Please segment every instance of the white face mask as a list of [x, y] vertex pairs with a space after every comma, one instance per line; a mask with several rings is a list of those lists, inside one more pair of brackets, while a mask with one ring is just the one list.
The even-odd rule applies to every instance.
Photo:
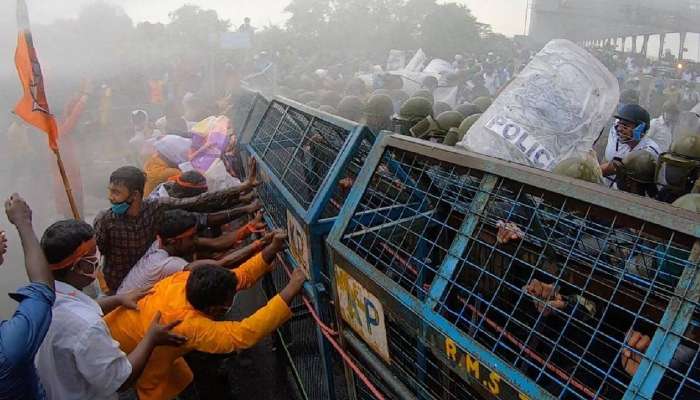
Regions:
[[[81, 258], [76, 264], [74, 264], [71, 270], [77, 274], [93, 279], [97, 279], [99, 268], [100, 256], [98, 252], [94, 255]], [[92, 265], [92, 272], [88, 273], [81, 271], [76, 268], [79, 263], [86, 263]]]

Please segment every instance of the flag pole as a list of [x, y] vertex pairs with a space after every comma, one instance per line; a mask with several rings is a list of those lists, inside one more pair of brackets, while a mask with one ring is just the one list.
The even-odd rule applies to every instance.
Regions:
[[66, 173], [64, 165], [58, 148], [53, 150], [56, 157], [58, 166], [62, 180], [69, 202], [73, 217], [77, 220], [81, 219], [72, 190], [69, 179]]
[[28, 10], [25, 0], [17, 0], [17, 11], [18, 41], [15, 53], [15, 62], [20, 80], [23, 88], [23, 96], [14, 108], [15, 114], [27, 123], [48, 134], [49, 146], [56, 156], [58, 167], [74, 218], [79, 220], [80, 216], [58, 147], [58, 129], [55, 118], [49, 111], [49, 106], [44, 87], [43, 77], [31, 34]]

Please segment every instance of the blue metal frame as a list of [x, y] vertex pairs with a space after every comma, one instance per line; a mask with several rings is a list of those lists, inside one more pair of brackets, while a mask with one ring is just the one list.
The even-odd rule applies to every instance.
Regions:
[[[322, 214], [328, 205], [333, 193], [349, 164], [364, 141], [373, 142], [375, 137], [367, 127], [322, 112], [285, 98], [277, 97], [274, 101], [284, 104], [288, 110], [292, 108], [303, 112], [313, 118], [323, 120], [348, 131], [348, 136], [330, 170], [326, 172], [320, 188], [307, 208], [302, 205], [286, 187], [284, 183], [266, 164], [259, 153], [248, 143], [245, 148], [249, 155], [257, 160], [259, 169], [263, 170], [270, 180], [272, 185], [281, 193], [283, 202], [294, 217], [302, 224], [310, 247], [309, 252], [311, 260], [306, 260], [311, 267], [312, 273], [311, 279], [315, 283], [328, 284], [322, 272], [327, 266], [327, 259], [323, 243], [334, 222], [334, 218], [321, 218]], [[263, 129], [262, 123], [257, 129]], [[260, 134], [256, 131], [255, 135]], [[282, 123], [284, 116], [280, 121]]]
[[463, 254], [469, 243], [469, 237], [475, 229], [478, 222], [478, 216], [485, 208], [489, 197], [489, 193], [494, 189], [498, 179], [494, 175], [490, 175], [485, 178], [480, 187], [480, 191], [470, 206], [471, 215], [463, 223], [459, 230], [457, 239], [454, 240], [448, 253], [438, 271], [437, 275], [426, 300], [428, 307], [434, 309], [438, 300], [444, 295], [447, 287], [448, 281], [453, 279], [459, 260], [460, 255]]
[[[342, 262], [352, 276], [359, 281], [367, 284], [366, 288], [388, 304], [390, 310], [394, 311], [404, 323], [410, 319], [418, 322], [413, 326], [422, 332], [422, 340], [424, 344], [429, 344], [428, 338], [431, 332], [453, 339], [458, 346], [467, 352], [475, 355], [492, 370], [502, 371], [503, 364], [498, 357], [489, 352], [481, 345], [457, 329], [448, 321], [434, 311], [432, 302], [422, 302], [357, 255], [340, 242], [342, 234], [349, 223], [377, 167], [381, 162], [392, 135], [381, 135], [369, 154], [365, 164], [358, 177], [335, 224], [328, 237], [328, 244], [332, 250], [333, 263]], [[555, 399], [551, 395], [530, 381], [521, 371], [506, 365], [505, 378], [523, 394], [532, 399]], [[431, 292], [431, 300], [442, 296], [442, 292]], [[485, 185], [492, 185], [494, 182], [486, 182]], [[406, 318], [409, 314], [414, 318]], [[446, 265], [445, 270], [451, 267]]]
[[[591, 184], [576, 182], [567, 178], [557, 177], [514, 164], [396, 135], [381, 135], [375, 143], [328, 237], [332, 263], [338, 264], [383, 302], [386, 312], [399, 322], [422, 332], [420, 343], [430, 349], [437, 358], [446, 359], [436, 348], [435, 338], [449, 338], [460, 348], [475, 357], [493, 371], [497, 372], [521, 394], [532, 399], [554, 399], [551, 395], [518, 369], [505, 362], [474, 339], [457, 328], [435, 310], [436, 302], [444, 297], [448, 281], [453, 278], [459, 258], [469, 244], [469, 237], [478, 222], [478, 214], [484, 209], [498, 178], [505, 178], [611, 210], [700, 240], [700, 224], [691, 213], [681, 210], [670, 210], [666, 205], [609, 191]], [[485, 174], [478, 193], [470, 206], [472, 216], [464, 220], [459, 231], [439, 269], [427, 298], [421, 299], [409, 292], [342, 243], [342, 237], [361, 201], [377, 168], [385, 159], [385, 151], [390, 148], [396, 148], [481, 171]], [[625, 399], [650, 399], [658, 386], [689, 323], [700, 295], [700, 274], [698, 270], [700, 242], [697, 242], [689, 260], [694, 267], [686, 267], [675, 290], [675, 295], [664, 311], [664, 315], [642, 362], [625, 395]], [[464, 375], [464, 379], [478, 386], [484, 384]], [[460, 373], [458, 367], [445, 363], [450, 368]]]
[[[268, 142], [264, 153], [258, 153], [253, 145], [258, 134], [266, 138], [275, 132], [262, 132], [266, 127], [263, 118], [250, 141], [245, 144], [245, 152], [256, 159], [259, 172], [266, 177], [265, 185], [271, 185], [281, 197], [274, 200], [301, 225], [307, 240], [309, 260], [303, 260], [310, 266], [311, 280], [305, 286], [305, 291], [318, 308], [326, 295], [329, 283], [323, 272], [328, 269], [325, 242], [326, 237], [333, 225], [335, 217], [321, 218], [332, 198], [334, 191], [363, 142], [369, 147], [375, 138], [365, 126], [341, 119], [284, 98], [277, 97], [269, 104], [268, 113], [275, 104], [285, 106], [285, 111], [274, 130], [278, 133], [290, 110], [299, 111], [311, 118], [302, 137], [306, 137], [315, 120], [321, 120], [346, 131], [347, 135], [329, 171], [320, 171], [323, 176], [318, 190], [307, 207], [304, 207], [288, 188], [284, 181], [285, 176], [278, 176], [272, 168], [265, 161], [264, 155], [271, 146], [285, 146], [289, 143], [273, 144], [273, 138]], [[317, 328], [318, 342], [322, 349], [321, 356], [326, 369], [324, 378], [319, 375], [318, 379], [324, 379], [328, 381], [330, 399], [334, 398], [331, 347]], [[294, 268], [300, 267], [297, 261], [287, 249], [284, 259], [286, 263]], [[266, 216], [267, 222], [273, 226], [277, 225], [270, 217]], [[300, 146], [293, 151], [292, 158], [302, 150]], [[288, 166], [287, 174], [291, 173]], [[277, 226], [282, 229], [287, 226]]]
[[[646, 353], [647, 357], [643, 358], [638, 370], [629, 386], [629, 390], [625, 395], [624, 399], [650, 399], [655, 392], [681, 340], [680, 339], [688, 327], [695, 308], [694, 304], [700, 300], [700, 274], [697, 269], [687, 268], [683, 272], [675, 291], [675, 295], [668, 306], [661, 322], [661, 328], [657, 330]], [[690, 262], [697, 264], [700, 259], [700, 242], [696, 242], [690, 258]], [[651, 364], [650, 359], [656, 361]]]

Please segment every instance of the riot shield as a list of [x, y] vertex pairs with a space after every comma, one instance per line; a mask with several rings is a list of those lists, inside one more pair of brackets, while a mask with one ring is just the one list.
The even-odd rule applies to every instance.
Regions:
[[583, 157], [589, 151], [611, 117], [619, 100], [619, 83], [606, 67], [585, 50], [566, 40], [553, 40], [546, 45], [514, 80], [501, 92], [492, 105], [472, 127], [458, 146], [483, 154], [550, 171], [559, 161], [575, 156]]

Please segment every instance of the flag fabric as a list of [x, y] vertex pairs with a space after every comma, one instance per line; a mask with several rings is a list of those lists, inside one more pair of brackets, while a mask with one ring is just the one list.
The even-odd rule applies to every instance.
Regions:
[[18, 41], [15, 56], [15, 62], [24, 93], [14, 110], [15, 114], [31, 125], [45, 132], [48, 136], [50, 149], [58, 151], [58, 130], [55, 118], [50, 112], [44, 86], [43, 76], [33, 43], [29, 20], [28, 11], [25, 0], [17, 0]]

